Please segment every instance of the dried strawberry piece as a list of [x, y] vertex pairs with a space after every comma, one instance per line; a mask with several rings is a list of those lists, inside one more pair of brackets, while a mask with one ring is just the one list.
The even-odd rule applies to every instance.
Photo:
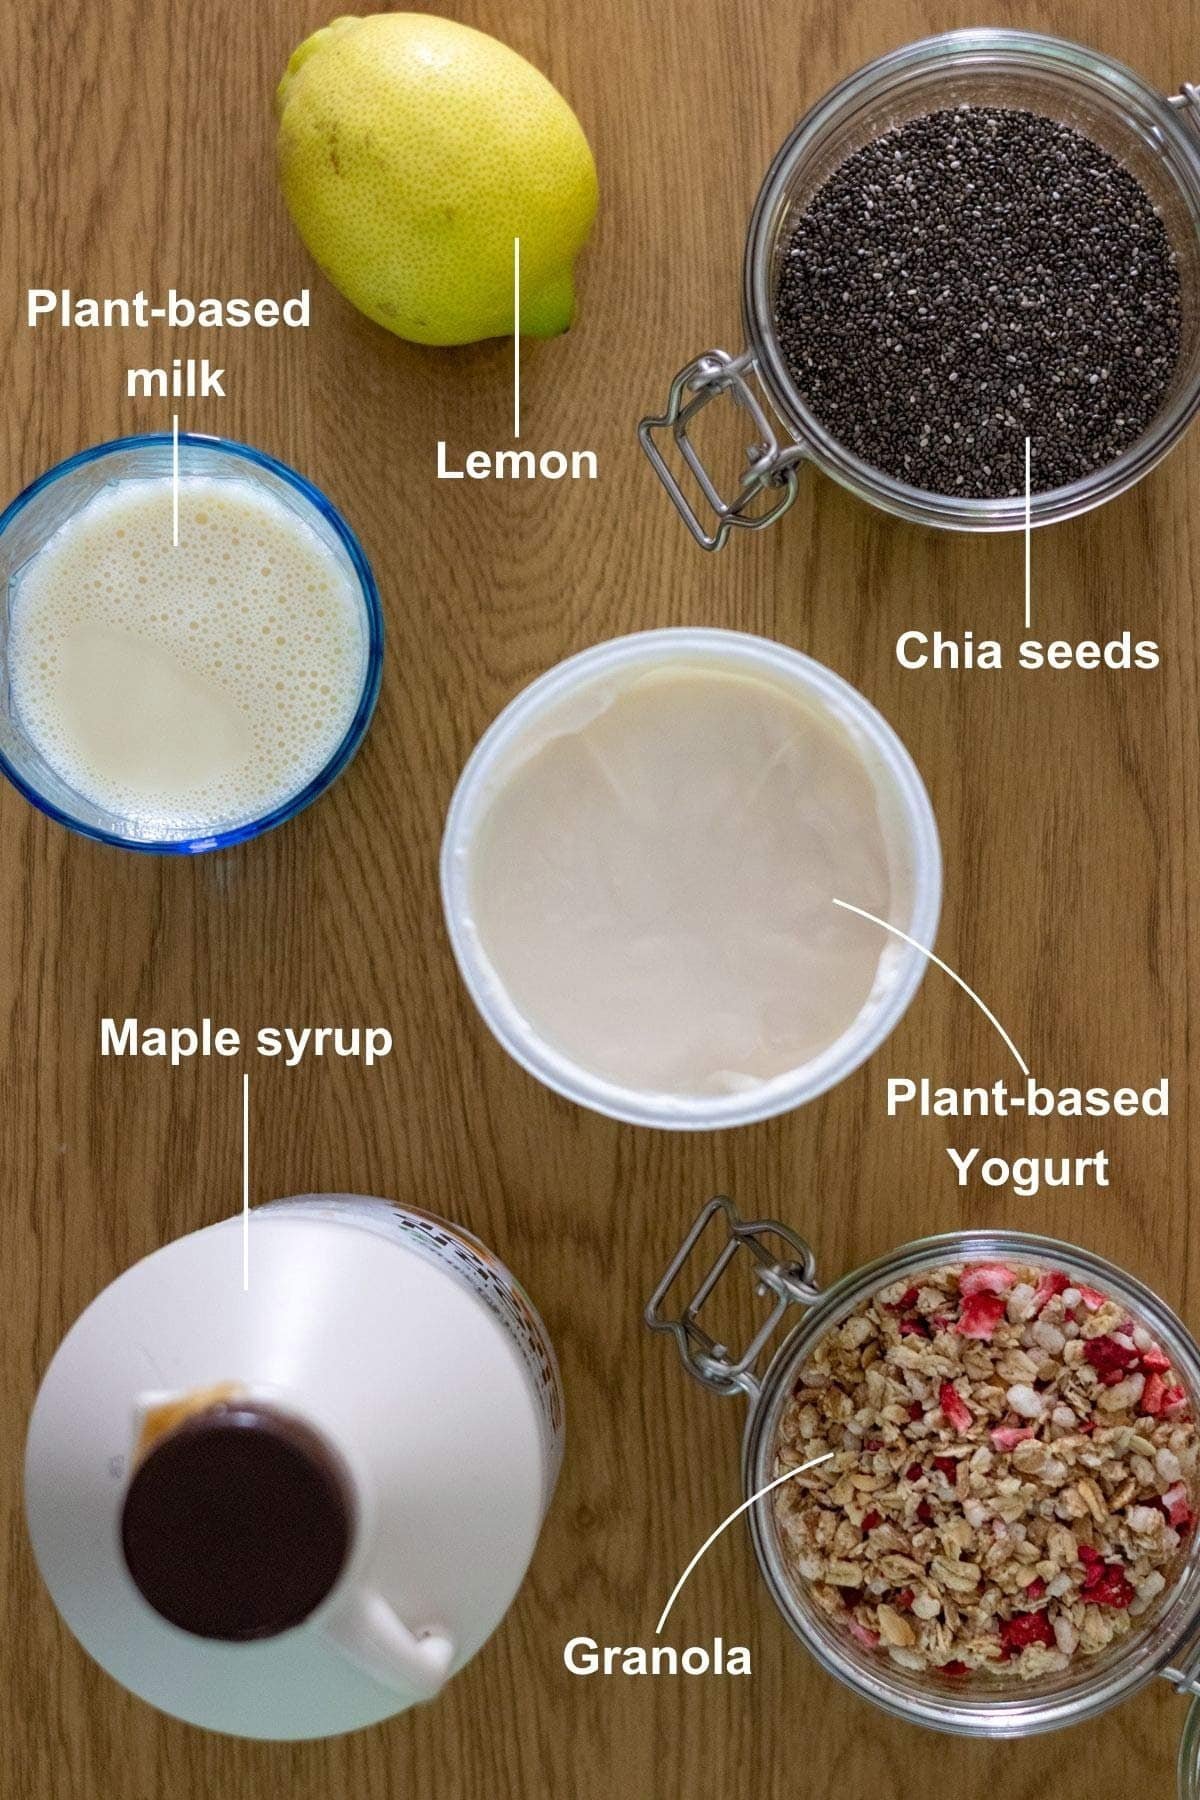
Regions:
[[965, 1433], [972, 1427], [973, 1417], [965, 1402], [951, 1381], [942, 1382], [939, 1392], [939, 1404], [949, 1423], [958, 1433]]
[[909, 1311], [916, 1303], [919, 1296], [919, 1287], [913, 1286], [905, 1291], [897, 1301], [886, 1303], [887, 1310], [899, 1313]]
[[862, 1447], [865, 1451], [873, 1453], [883, 1449], [883, 1440], [876, 1438], [863, 1439]]
[[1075, 1286], [1085, 1307], [1090, 1311], [1096, 1312], [1107, 1303], [1107, 1296], [1094, 1289], [1076, 1281]]
[[952, 1317], [944, 1314], [936, 1314], [931, 1316], [929, 1322], [936, 1332], [948, 1332], [955, 1326], [956, 1322]]
[[1139, 1414], [1155, 1417], [1162, 1413], [1165, 1396], [1169, 1390], [1161, 1374], [1156, 1372], [1148, 1375], [1138, 1407]]
[[1177, 1529], [1190, 1525], [1192, 1518], [1187, 1487], [1180, 1481], [1170, 1487], [1161, 1497], [1162, 1505], [1170, 1524]]
[[922, 1499], [917, 1508], [916, 1517], [924, 1525], [932, 1525], [934, 1521], [934, 1515], [932, 1507], [928, 1499]]
[[1062, 1293], [1071, 1285], [1069, 1277], [1061, 1271], [1043, 1273], [1035, 1290], [1034, 1301], [1035, 1311], [1040, 1312], [1052, 1298]]
[[869, 1648], [875, 1648], [879, 1642], [879, 1635], [861, 1624], [858, 1620], [852, 1619], [849, 1623], [848, 1628], [851, 1634], [859, 1643]]
[[1182, 1387], [1175, 1386], [1168, 1389], [1163, 1400], [1162, 1416], [1170, 1420], [1176, 1420], [1186, 1415], [1189, 1410], [1187, 1395]]
[[1095, 1430], [1095, 1420], [1084, 1420], [1078, 1422], [1075, 1429], [1080, 1435], [1090, 1436]]
[[1050, 1618], [1045, 1611], [1017, 1613], [1012, 1618], [1001, 1622], [1000, 1629], [1001, 1640], [1006, 1650], [1013, 1653], [1035, 1644], [1040, 1644], [1048, 1648], [1056, 1648], [1056, 1641]]
[[1135, 1347], [1126, 1344], [1110, 1334], [1087, 1340], [1084, 1345], [1084, 1359], [1102, 1375], [1116, 1371], [1120, 1380], [1123, 1373], [1138, 1363], [1139, 1355]]
[[1099, 1564], [1102, 1560], [1099, 1553], [1093, 1546], [1086, 1544], [1079, 1544], [1077, 1553], [1079, 1561], [1086, 1566]]
[[1083, 1586], [1083, 1597], [1091, 1604], [1121, 1609], [1127, 1608], [1135, 1597], [1135, 1591], [1128, 1580], [1123, 1566], [1119, 1563], [1104, 1564], [1097, 1562], [1089, 1567]]
[[1006, 1303], [1001, 1297], [989, 1294], [980, 1294], [969, 1297], [964, 1301], [958, 1322], [958, 1329], [961, 1335], [981, 1341], [990, 1340], [997, 1326], [1006, 1315]]
[[1113, 1387], [1120, 1384], [1125, 1377], [1124, 1371], [1120, 1369], [1109, 1369], [1100, 1374], [1099, 1380], [1104, 1387]]
[[959, 1278], [959, 1290], [964, 1299], [981, 1294], [1000, 1295], [1016, 1284], [1016, 1275], [1004, 1265], [996, 1263], [982, 1263], [967, 1267]]
[[915, 1596], [914, 1591], [910, 1588], [905, 1588], [895, 1595], [893, 1604], [897, 1610], [906, 1611], [911, 1609]]
[[903, 1319], [899, 1327], [899, 1332], [901, 1336], [919, 1335], [926, 1338], [930, 1335], [928, 1327], [925, 1321], [916, 1317]]
[[922, 1403], [913, 1401], [909, 1406], [908, 1413], [910, 1421], [915, 1422], [923, 1418], [924, 1414], [924, 1408]]
[[944, 1475], [951, 1485], [956, 1484], [958, 1465], [957, 1461], [951, 1457], [934, 1457], [934, 1467]]
[[1170, 1358], [1159, 1347], [1155, 1346], [1143, 1352], [1141, 1357], [1142, 1367], [1147, 1373], [1167, 1373], [1171, 1367]]
[[869, 1533], [882, 1523], [882, 1516], [877, 1510], [873, 1510], [864, 1515], [861, 1527], [864, 1533]]
[[1024, 1597], [1032, 1601], [1042, 1598], [1045, 1594], [1047, 1585], [1044, 1579], [1038, 1577], [1024, 1589]]
[[964, 1675], [969, 1673], [968, 1665], [958, 1660], [953, 1660], [939, 1666], [938, 1672], [944, 1675], [955, 1677]]
[[908, 1467], [906, 1474], [906, 1479], [912, 1483], [920, 1479], [924, 1473], [923, 1465], [919, 1462], [915, 1462]]
[[1033, 1427], [1000, 1426], [992, 1429], [989, 1434], [994, 1447], [1003, 1452], [1010, 1452], [1021, 1442], [1031, 1439], [1036, 1435]]

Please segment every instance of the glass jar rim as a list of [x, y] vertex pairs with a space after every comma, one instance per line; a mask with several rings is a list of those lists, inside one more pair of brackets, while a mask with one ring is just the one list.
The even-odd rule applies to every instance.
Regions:
[[135, 434], [89, 446], [52, 466], [21, 490], [0, 514], [0, 539], [36, 496], [73, 471], [117, 453], [169, 449], [177, 442], [180, 449], [231, 455], [269, 472], [298, 494], [330, 526], [351, 565], [366, 618], [367, 650], [362, 685], [355, 712], [341, 740], [324, 765], [300, 790], [262, 816], [219, 831], [175, 839], [133, 839], [76, 818], [36, 789], [0, 749], [0, 773], [40, 812], [79, 835], [113, 847], [153, 855], [189, 855], [229, 848], [263, 834], [297, 815], [328, 788], [353, 758], [370, 723], [381, 685], [384, 632], [382, 605], [372, 568], [354, 531], [324, 492], [289, 465], [252, 446], [216, 435], [180, 432]]
[[[950, 1683], [916, 1698], [889, 1674], [885, 1659], [858, 1660], [848, 1648], [843, 1656], [813, 1627], [781, 1564], [767, 1506], [753, 1505], [747, 1510], [755, 1556], [769, 1594], [790, 1628], [826, 1671], [892, 1715], [948, 1733], [1002, 1738], [1030, 1736], [1098, 1716], [1171, 1669], [1175, 1653], [1195, 1640], [1200, 1622], [1200, 1545], [1195, 1540], [1176, 1577], [1175, 1589], [1148, 1627], [1163, 1640], [1153, 1654], [1134, 1660], [1147, 1639], [1135, 1631], [1115, 1653], [1084, 1667], [1083, 1679], [1048, 1695], [957, 1690]], [[1100, 1254], [1065, 1241], [1016, 1230], [967, 1229], [915, 1240], [844, 1274], [822, 1293], [776, 1349], [751, 1405], [743, 1441], [742, 1465], [745, 1494], [751, 1496], [773, 1479], [777, 1425], [798, 1364], [858, 1302], [909, 1273], [947, 1263], [1011, 1259], [1017, 1255], [1082, 1273], [1124, 1304], [1167, 1344], [1193, 1395], [1200, 1395], [1200, 1344], [1171, 1307], [1139, 1279]]]
[[[1186, 169], [1192, 211], [1200, 221], [1200, 139], [1179, 116], [1168, 99], [1130, 67], [1104, 53], [1060, 37], [1012, 28], [988, 27], [949, 31], [905, 44], [860, 67], [827, 91], [802, 117], [777, 152], [762, 182], [749, 223], [743, 262], [743, 307], [746, 330], [761, 380], [781, 419], [822, 472], [886, 512], [943, 528], [994, 532], [1020, 529], [1025, 523], [1025, 499], [960, 499], [909, 486], [859, 458], [826, 429], [800, 396], [779, 348], [773, 321], [772, 271], [774, 226], [796, 169], [836, 123], [865, 96], [940, 65], [950, 70], [976, 57], [1013, 70], [1051, 68], [1149, 116], [1163, 140], [1178, 153], [1170, 166], [1180, 182]], [[1031, 496], [1030, 522], [1035, 526], [1059, 522], [1105, 502], [1136, 483], [1174, 446], [1200, 408], [1200, 365], [1188, 384], [1162, 409], [1152, 426], [1114, 461], [1067, 486]]]

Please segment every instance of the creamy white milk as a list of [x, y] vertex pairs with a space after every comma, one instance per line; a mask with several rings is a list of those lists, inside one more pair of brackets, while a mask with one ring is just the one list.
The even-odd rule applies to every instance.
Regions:
[[298, 793], [328, 762], [354, 719], [367, 658], [361, 601], [351, 577], [308, 525], [258, 482], [227, 477], [183, 476], [180, 483], [180, 543], [172, 544], [172, 484], [168, 476], [122, 480], [104, 489], [59, 528], [20, 574], [13, 598], [8, 662], [14, 707], [29, 738], [67, 785], [96, 805], [147, 830], [207, 832], [260, 818]]
[[835, 896], [887, 918], [893, 897], [888, 846], [875, 780], [855, 739], [833, 714], [765, 679], [708, 664], [602, 679], [545, 722], [503, 768], [469, 853], [469, 908], [482, 950], [514, 1005], [548, 1044], [586, 1070], [628, 1088], [680, 1095], [720, 1095], [748, 1088], [806, 1064], [845, 1034], [873, 994], [887, 940], [881, 929], [832, 905]]

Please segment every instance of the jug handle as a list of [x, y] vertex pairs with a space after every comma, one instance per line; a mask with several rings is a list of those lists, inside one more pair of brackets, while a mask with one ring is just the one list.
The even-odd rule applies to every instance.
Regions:
[[438, 1631], [414, 1633], [401, 1619], [384, 1596], [370, 1589], [360, 1589], [346, 1598], [322, 1627], [326, 1635], [350, 1661], [388, 1689], [424, 1700], [433, 1699], [446, 1683], [454, 1657], [454, 1646], [449, 1637]]
[[[763, 402], [746, 377], [756, 369], [754, 356], [748, 351], [735, 358], [718, 348], [698, 357], [677, 374], [670, 388], [665, 414], [641, 419], [638, 428], [639, 441], [659, 478], [696, 541], [706, 550], [720, 550], [734, 527], [757, 531], [776, 521], [794, 503], [798, 490], [797, 464], [807, 453], [798, 443], [781, 446]], [[688, 436], [688, 426], [698, 412], [725, 391], [749, 416], [757, 438], [747, 449], [747, 467], [735, 497], [725, 500]], [[655, 433], [669, 429], [681, 455], [717, 519], [716, 530], [708, 530], [658, 446]], [[766, 486], [780, 489], [778, 496], [764, 511], [749, 515], [744, 509]]]

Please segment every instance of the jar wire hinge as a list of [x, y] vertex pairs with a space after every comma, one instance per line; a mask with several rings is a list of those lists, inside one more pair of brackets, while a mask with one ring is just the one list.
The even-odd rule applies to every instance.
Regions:
[[1185, 112], [1193, 126], [1200, 130], [1200, 89], [1194, 83], [1184, 83], [1179, 93], [1169, 96], [1169, 104], [1178, 111]]
[[[733, 1201], [724, 1195], [712, 1198], [701, 1211], [667, 1269], [644, 1311], [645, 1322], [651, 1330], [673, 1334], [683, 1362], [693, 1376], [716, 1393], [743, 1392], [753, 1399], [760, 1389], [754, 1366], [788, 1308], [811, 1306], [823, 1292], [815, 1280], [815, 1255], [805, 1240], [781, 1222], [769, 1220], [743, 1221]], [[704, 1328], [698, 1315], [734, 1261], [747, 1255], [751, 1258], [756, 1293], [775, 1297], [749, 1344], [737, 1356]], [[691, 1300], [675, 1315], [663, 1310], [670, 1291], [714, 1218], [724, 1220], [725, 1238]]]
[[[638, 429], [640, 443], [674, 504], [697, 542], [708, 551], [721, 549], [733, 528], [760, 530], [775, 521], [794, 503], [798, 490], [797, 464], [807, 455], [801, 444], [782, 444], [762, 398], [747, 377], [756, 372], [755, 356], [748, 350], [735, 358], [722, 349], [712, 349], [691, 362], [673, 378], [664, 415], [641, 419]], [[746, 467], [739, 490], [726, 500], [709, 473], [687, 431], [698, 413], [721, 394], [727, 392], [751, 420], [755, 436], [746, 452]], [[659, 447], [654, 433], [669, 429], [680, 454], [716, 518], [715, 529], [708, 529]], [[746, 508], [769, 486], [780, 490], [776, 498], [763, 510], [752, 514]]]

